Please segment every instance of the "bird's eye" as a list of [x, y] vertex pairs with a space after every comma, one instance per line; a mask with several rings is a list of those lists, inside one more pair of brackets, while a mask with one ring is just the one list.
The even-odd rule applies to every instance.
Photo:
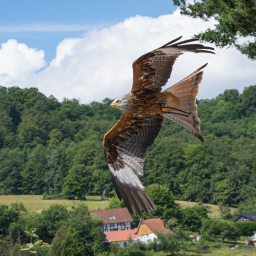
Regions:
[[115, 102], [119, 104], [119, 103], [122, 101], [118, 100]]

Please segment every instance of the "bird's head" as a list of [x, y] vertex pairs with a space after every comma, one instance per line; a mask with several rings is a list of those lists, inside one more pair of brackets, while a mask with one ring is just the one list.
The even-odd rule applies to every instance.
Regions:
[[127, 94], [123, 96], [116, 99], [110, 104], [111, 108], [117, 108], [123, 112], [124, 112], [129, 109], [130, 103], [130, 98], [129, 94]]

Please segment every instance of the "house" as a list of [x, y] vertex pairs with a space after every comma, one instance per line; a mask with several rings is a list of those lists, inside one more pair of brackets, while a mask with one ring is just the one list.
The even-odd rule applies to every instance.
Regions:
[[[253, 231], [253, 236], [248, 238], [251, 240], [252, 240], [252, 241], [255, 247], [256, 245], [256, 231]], [[247, 243], [248, 243], [248, 242], [247, 241]]]
[[255, 223], [256, 219], [256, 214], [241, 214], [241, 215], [233, 220], [235, 222], [242, 222], [246, 221], [250, 222], [254, 221]]
[[195, 242], [200, 240], [202, 236], [197, 234], [193, 234], [189, 236], [192, 242]]
[[131, 239], [133, 240], [137, 238], [136, 232], [137, 230], [137, 228], [128, 230], [112, 231], [108, 231], [104, 232], [104, 242], [106, 243], [117, 242], [119, 245], [119, 247], [126, 247], [127, 245], [128, 240]]
[[120, 230], [118, 231], [125, 230], [131, 230], [131, 223], [133, 220], [127, 208], [117, 208], [115, 209], [108, 209], [104, 210], [90, 211], [89, 213], [90, 215], [95, 214], [103, 220], [103, 224], [104, 224], [102, 228], [104, 232], [107, 231], [115, 231]]
[[157, 232], [168, 233], [168, 232], [172, 232], [171, 230], [164, 227], [164, 222], [159, 218], [155, 219], [153, 219], [141, 220], [138, 226], [137, 233], [136, 231], [137, 239], [138, 240], [142, 242], [147, 243], [148, 243], [154, 240], [155, 239], [157, 239]]

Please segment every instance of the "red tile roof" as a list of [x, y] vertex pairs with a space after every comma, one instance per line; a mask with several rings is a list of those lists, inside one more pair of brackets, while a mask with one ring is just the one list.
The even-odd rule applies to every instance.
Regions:
[[[127, 208], [117, 208], [115, 209], [108, 209], [104, 210], [90, 211], [89, 214], [95, 214], [101, 218], [103, 219], [103, 223], [105, 224], [118, 223], [128, 222], [132, 222], [133, 220]], [[109, 219], [109, 217], [115, 216], [115, 219]]]
[[172, 232], [171, 230], [164, 227], [164, 222], [159, 218], [155, 219], [152, 219], [142, 220], [142, 223], [140, 224], [145, 224], [153, 233], [157, 231], [160, 231], [164, 233], [171, 232]]
[[106, 231], [105, 233], [110, 240], [110, 242], [119, 241], [127, 241], [130, 236], [132, 240], [138, 237], [137, 236], [136, 234], [135, 234], [137, 230], [137, 228], [129, 230], [112, 231]]

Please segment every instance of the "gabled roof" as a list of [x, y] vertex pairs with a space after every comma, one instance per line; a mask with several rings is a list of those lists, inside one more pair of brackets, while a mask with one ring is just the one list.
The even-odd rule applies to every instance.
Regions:
[[127, 241], [130, 236], [133, 241], [136, 237], [137, 238], [136, 234], [135, 234], [137, 230], [137, 228], [129, 230], [112, 231], [108, 231], [104, 232], [107, 236], [109, 238], [110, 242], [119, 241]]
[[[133, 220], [127, 208], [117, 208], [115, 209], [109, 209], [93, 211], [90, 211], [89, 214], [95, 214], [102, 219], [104, 224], [119, 223], [128, 222], [132, 222]], [[111, 232], [113, 232], [112, 230]]]
[[235, 222], [241, 217], [243, 217], [252, 221], [255, 221], [256, 223], [256, 214], [241, 214], [240, 216], [234, 219], [234, 223]]
[[166, 229], [164, 226], [164, 222], [159, 218], [155, 218], [157, 219], [153, 219], [141, 220], [138, 227], [138, 232], [141, 224], [145, 224], [152, 232], [153, 233], [157, 232], [155, 231], [160, 231], [164, 233], [171, 232], [173, 232], [169, 229]]

